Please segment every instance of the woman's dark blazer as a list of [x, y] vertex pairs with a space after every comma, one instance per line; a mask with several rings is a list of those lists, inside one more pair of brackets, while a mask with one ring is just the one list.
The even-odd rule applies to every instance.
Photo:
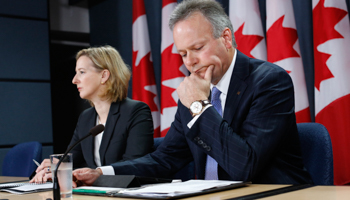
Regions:
[[[144, 155], [152, 151], [153, 141], [153, 123], [150, 109], [147, 104], [127, 98], [122, 101], [113, 103], [112, 102], [109, 112], [99, 151], [102, 166], [117, 162], [136, 158]], [[94, 160], [94, 137], [89, 137], [81, 142], [79, 145], [72, 150], [73, 158], [74, 168], [85, 167], [95, 168], [97, 167]], [[95, 108], [91, 107], [82, 112], [80, 116], [73, 136], [69, 146], [76, 142], [81, 138], [89, 133], [90, 129], [96, 125], [96, 120], [97, 114]]]

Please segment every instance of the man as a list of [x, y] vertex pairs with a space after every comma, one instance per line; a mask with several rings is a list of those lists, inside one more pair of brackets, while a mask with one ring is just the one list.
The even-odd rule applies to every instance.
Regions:
[[[73, 172], [74, 177], [85, 184], [90, 185], [102, 174], [133, 174], [143, 176], [166, 177], [176, 172], [194, 159], [197, 179], [218, 179], [250, 181], [254, 183], [296, 184], [312, 182], [309, 175], [305, 170], [302, 162], [294, 110], [294, 96], [293, 85], [289, 75], [281, 68], [270, 63], [250, 58], [237, 51], [231, 23], [220, 4], [214, 1], [206, 0], [202, 1], [184, 1], [177, 6], [170, 19], [169, 25], [173, 32], [175, 45], [191, 75], [185, 78], [177, 90], [180, 99], [175, 119], [163, 142], [156, 151], [139, 159], [117, 163], [97, 169], [80, 169]], [[208, 103], [209, 97], [212, 104]]]

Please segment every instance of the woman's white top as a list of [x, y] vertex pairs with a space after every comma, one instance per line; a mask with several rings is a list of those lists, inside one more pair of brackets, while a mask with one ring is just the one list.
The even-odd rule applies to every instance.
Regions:
[[[104, 131], [94, 137], [94, 160], [98, 168], [99, 167], [101, 166], [100, 154], [99, 151], [102, 139], [104, 132]], [[100, 119], [99, 121], [99, 116], [97, 116], [96, 121], [96, 125], [101, 124], [100, 122], [99, 124]], [[103, 125], [105, 125], [104, 123]]]

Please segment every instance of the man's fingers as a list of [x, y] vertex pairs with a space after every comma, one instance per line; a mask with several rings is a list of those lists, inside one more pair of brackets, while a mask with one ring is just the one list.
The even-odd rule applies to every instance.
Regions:
[[92, 185], [93, 182], [101, 175], [102, 175], [102, 170], [101, 172], [98, 170], [88, 168], [84, 168], [82, 169], [78, 169], [74, 171], [73, 172], [73, 179], [75, 182], [75, 188], [76, 186], [87, 185]]
[[76, 179], [81, 180], [83, 177], [80, 172], [76, 172], [74, 173], [73, 174], [73, 175]]
[[75, 181], [72, 181], [72, 187], [75, 188], [77, 187], [77, 185]]
[[210, 65], [206, 71], [205, 74], [204, 79], [210, 82], [211, 82], [212, 77], [212, 73], [214, 66], [212, 65]]
[[73, 175], [77, 180], [81, 180], [82, 181], [87, 180], [91, 177], [91, 173], [92, 172], [88, 173], [84, 171], [76, 171], [78, 172], [74, 172]]

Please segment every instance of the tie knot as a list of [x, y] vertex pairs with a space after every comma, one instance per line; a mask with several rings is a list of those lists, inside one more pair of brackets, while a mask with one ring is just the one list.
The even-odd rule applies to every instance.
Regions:
[[212, 90], [212, 99], [210, 100], [214, 101], [219, 100], [219, 99], [221, 92], [220, 90], [215, 87], [213, 87]]

